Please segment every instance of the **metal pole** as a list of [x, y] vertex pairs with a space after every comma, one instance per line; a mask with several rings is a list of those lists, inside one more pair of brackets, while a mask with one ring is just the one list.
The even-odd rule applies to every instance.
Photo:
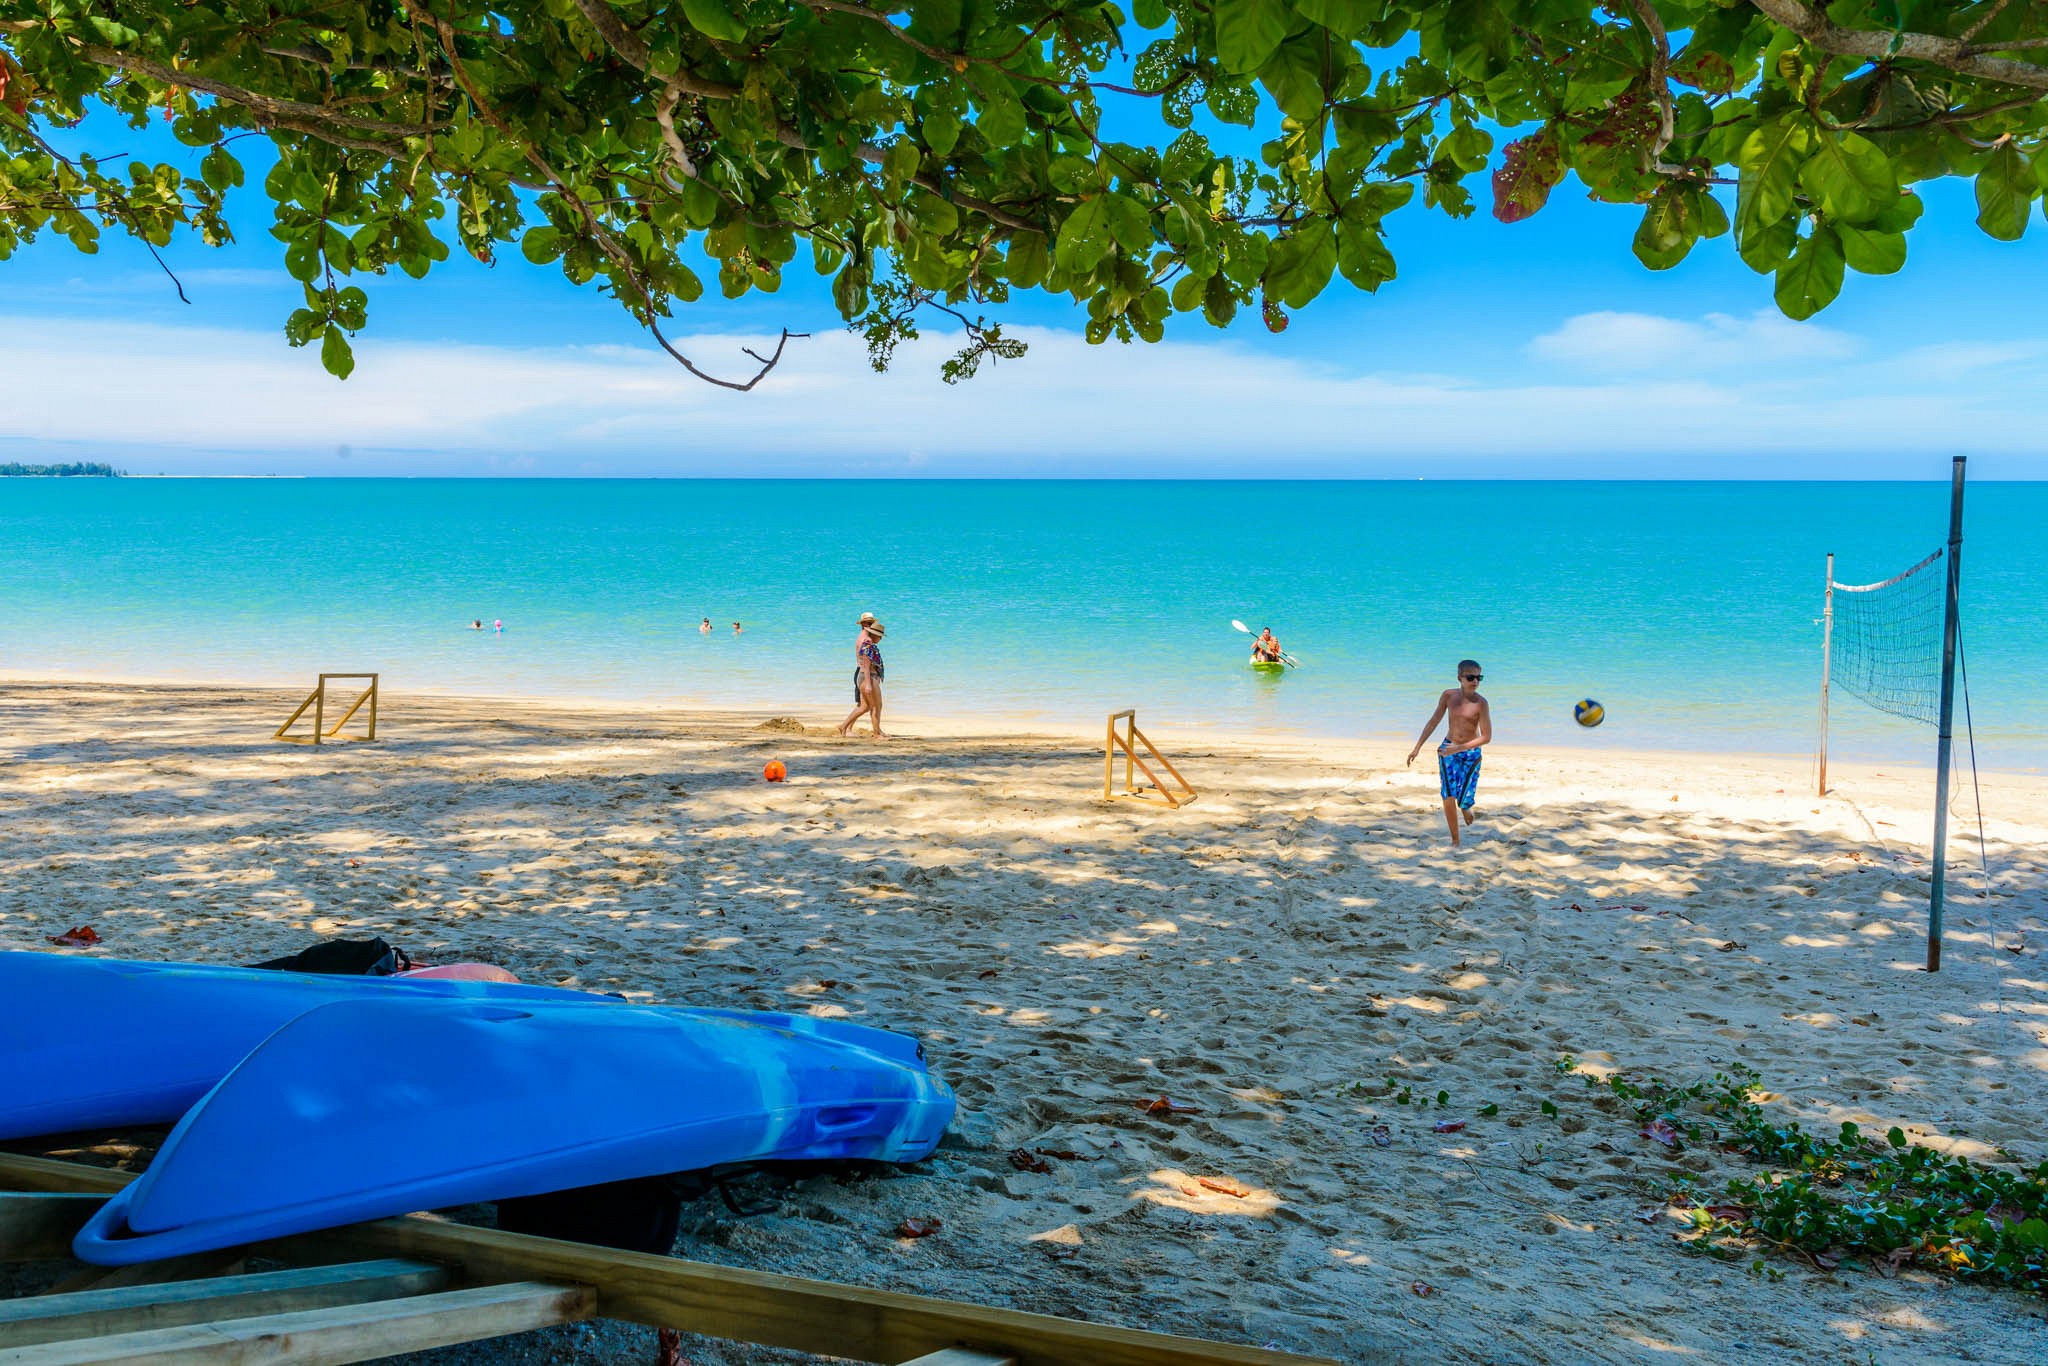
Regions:
[[1934, 821], [1927, 957], [1927, 971], [1939, 972], [1944, 895], [1949, 783], [1952, 746], [1952, 726], [1959, 597], [1960, 558], [1966, 457], [1953, 457], [1950, 527], [1949, 531], [1939, 721], [1936, 804]]
[[1826, 559], [1826, 581], [1824, 598], [1823, 635], [1823, 667], [1820, 702], [1818, 796], [1825, 797], [1827, 790], [1827, 770], [1832, 619], [1832, 605], [1834, 552], [1828, 552]]

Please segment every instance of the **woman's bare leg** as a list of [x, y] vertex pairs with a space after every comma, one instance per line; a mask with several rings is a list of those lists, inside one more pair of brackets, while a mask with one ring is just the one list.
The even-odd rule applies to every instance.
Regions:
[[872, 735], [877, 738], [888, 738], [882, 730], [881, 725], [883, 705], [881, 685], [879, 681], [870, 680], [867, 691], [869, 712], [872, 719]]

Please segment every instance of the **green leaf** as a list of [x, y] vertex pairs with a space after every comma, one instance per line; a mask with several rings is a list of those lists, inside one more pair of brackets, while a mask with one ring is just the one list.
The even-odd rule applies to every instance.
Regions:
[[1060, 226], [1054, 249], [1054, 258], [1061, 270], [1077, 274], [1086, 274], [1113, 251], [1114, 241], [1109, 224], [1108, 194], [1098, 194], [1082, 201]]
[[1788, 217], [1779, 219], [1754, 232], [1747, 238], [1738, 238], [1738, 252], [1744, 262], [1760, 275], [1774, 273], [1789, 257], [1797, 241], [1798, 220]]
[[1319, 43], [1296, 41], [1284, 43], [1258, 71], [1259, 80], [1283, 112], [1301, 122], [1307, 123], [1319, 116], [1327, 97], [1322, 82], [1322, 56]]
[[110, 19], [93, 14], [89, 19], [90, 26], [107, 42], [118, 47], [127, 46], [138, 41], [140, 34], [134, 29]]
[[322, 266], [319, 255], [317, 238], [309, 236], [295, 239], [287, 244], [285, 255], [286, 270], [293, 278], [303, 282], [310, 282], [319, 278], [322, 272]]
[[1005, 277], [1017, 288], [1031, 288], [1043, 281], [1049, 267], [1046, 239], [1040, 233], [1020, 231], [1012, 236], [1005, 258]]
[[1790, 260], [1777, 271], [1775, 300], [1785, 315], [1796, 320], [1808, 319], [1838, 297], [1843, 282], [1845, 261], [1840, 240], [1834, 226], [1820, 222], [1809, 236], [1799, 242]]
[[1027, 130], [1025, 108], [1008, 82], [998, 78], [987, 81], [981, 92], [981, 106], [975, 125], [985, 140], [994, 148], [1005, 149], [1021, 143]]
[[1382, 284], [1396, 277], [1396, 262], [1376, 227], [1346, 218], [1337, 225], [1337, 266], [1344, 278], [1354, 286], [1374, 293]]
[[1119, 246], [1127, 253], [1134, 256], [1140, 255], [1153, 245], [1154, 237], [1150, 214], [1144, 205], [1138, 201], [1120, 193], [1112, 193], [1105, 196], [1108, 224], [1111, 234]]
[[2008, 140], [1995, 149], [1976, 179], [1976, 197], [1979, 209], [1977, 221], [1985, 233], [1998, 240], [2015, 241], [2023, 236], [2037, 183], [2033, 172], [2013, 142]]
[[1358, 37], [1381, 13], [1381, 7], [1366, 0], [1296, 0], [1295, 10], [1306, 18], [1341, 37], [1349, 39]]
[[851, 320], [868, 310], [869, 298], [868, 270], [864, 265], [856, 261], [847, 265], [833, 281], [834, 301], [842, 317]]
[[1164, 27], [1172, 17], [1171, 11], [1163, 0], [1134, 0], [1132, 17], [1139, 26], [1148, 30], [1154, 30]]
[[537, 226], [526, 233], [522, 239], [521, 248], [526, 259], [536, 264], [543, 264], [554, 261], [561, 255], [560, 231], [551, 226]]
[[1822, 129], [1816, 134], [1812, 151], [1800, 168], [1799, 182], [1835, 221], [1865, 221], [1898, 196], [1898, 184], [1888, 158], [1874, 143], [1852, 132], [1838, 132]]
[[1267, 295], [1285, 305], [1297, 309], [1307, 305], [1325, 288], [1339, 260], [1333, 227], [1327, 220], [1316, 218], [1302, 224], [1274, 241], [1263, 283]]
[[350, 344], [340, 328], [330, 323], [325, 329], [321, 347], [321, 359], [323, 367], [337, 378], [345, 380], [351, 374], [355, 364]]
[[683, 0], [683, 14], [692, 27], [709, 37], [727, 41], [739, 41], [747, 35], [747, 26], [734, 12], [733, 6], [725, 0]]
[[1737, 195], [1736, 230], [1738, 244], [1785, 218], [1791, 211], [1799, 166], [1810, 143], [1810, 133], [1804, 125], [1789, 117], [1753, 130], [1740, 146], [1736, 159], [1740, 172]]
[[1838, 229], [1847, 266], [1863, 274], [1891, 274], [1902, 268], [1906, 260], [1907, 246], [1904, 233], [1850, 224], [1840, 224]]
[[1214, 10], [1217, 52], [1225, 71], [1247, 74], [1263, 65], [1275, 52], [1286, 37], [1291, 16], [1288, 0], [1217, 0]]

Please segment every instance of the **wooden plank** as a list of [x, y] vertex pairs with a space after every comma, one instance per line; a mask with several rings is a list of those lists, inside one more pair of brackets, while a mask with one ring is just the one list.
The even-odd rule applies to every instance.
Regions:
[[69, 1258], [72, 1238], [106, 1199], [100, 1194], [0, 1192], [0, 1262]]
[[471, 1279], [534, 1278], [585, 1283], [597, 1288], [597, 1315], [750, 1343], [872, 1362], [902, 1362], [948, 1348], [975, 1347], [1028, 1366], [1336, 1366], [1324, 1359], [788, 1276], [525, 1236], [408, 1216], [273, 1244], [280, 1256], [310, 1246], [345, 1249], [349, 1255], [381, 1253], [461, 1264]]
[[1017, 1366], [1016, 1359], [1011, 1357], [1000, 1357], [963, 1349], [951, 1348], [928, 1354], [900, 1366]]
[[[265, 1252], [286, 1259], [340, 1255], [409, 1257], [460, 1265], [473, 1280], [554, 1279], [596, 1286], [597, 1315], [752, 1343], [880, 1362], [902, 1362], [945, 1349], [977, 1345], [1014, 1359], [1021, 1366], [1338, 1366], [1331, 1360], [779, 1275], [512, 1234], [408, 1216], [268, 1244]], [[63, 1189], [67, 1180], [115, 1190], [134, 1176], [60, 1162], [0, 1154], [0, 1184], [42, 1183], [44, 1188]]]
[[135, 1179], [137, 1174], [64, 1161], [10, 1153], [0, 1153], [0, 1187], [21, 1191], [50, 1191], [110, 1194], [121, 1189]]
[[115, 1267], [85, 1266], [53, 1287], [49, 1293], [63, 1294], [145, 1286], [240, 1274], [245, 1270], [246, 1254], [241, 1248], [193, 1253], [155, 1261]]
[[165, 1328], [230, 1318], [252, 1317], [430, 1293], [445, 1288], [451, 1278], [446, 1268], [428, 1263], [389, 1259], [367, 1262], [0, 1301], [0, 1348]]
[[262, 1366], [290, 1361], [295, 1366], [332, 1366], [511, 1334], [589, 1317], [594, 1297], [588, 1287], [519, 1282], [371, 1303], [317, 1309], [0, 1350], [0, 1366]]

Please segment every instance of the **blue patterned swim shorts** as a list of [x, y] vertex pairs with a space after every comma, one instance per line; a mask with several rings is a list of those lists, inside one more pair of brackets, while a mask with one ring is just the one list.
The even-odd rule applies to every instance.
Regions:
[[1469, 810], [1475, 805], [1477, 784], [1481, 767], [1481, 749], [1474, 748], [1450, 754], [1438, 753], [1441, 795], [1446, 799], [1453, 799], [1461, 809]]

